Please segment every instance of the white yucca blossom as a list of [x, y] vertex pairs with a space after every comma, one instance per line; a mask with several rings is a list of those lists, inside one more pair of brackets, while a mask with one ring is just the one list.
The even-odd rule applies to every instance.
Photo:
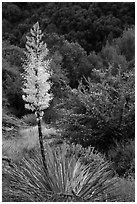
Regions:
[[26, 59], [23, 66], [25, 72], [23, 75], [24, 80], [23, 93], [24, 91], [23, 99], [28, 103], [24, 106], [28, 109], [32, 110], [37, 110], [41, 111], [45, 109], [49, 106], [49, 103], [53, 96], [52, 95], [49, 91], [51, 89], [51, 85], [52, 85], [49, 81], [50, 78], [52, 73], [50, 69], [50, 64], [51, 60], [47, 59], [48, 51], [46, 44], [42, 40], [42, 38], [43, 34], [42, 34], [38, 23], [36, 23], [31, 30], [31, 37], [27, 36], [27, 40], [26, 45], [27, 52], [25, 52], [26, 56]]

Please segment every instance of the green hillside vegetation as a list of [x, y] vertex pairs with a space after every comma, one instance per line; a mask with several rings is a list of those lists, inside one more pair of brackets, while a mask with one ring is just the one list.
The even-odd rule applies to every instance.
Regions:
[[79, 2], [51, 2], [53, 3], [46, 2], [40, 3], [28, 2], [24, 2], [20, 3], [18, 2], [8, 3], [4, 2], [2, 11], [3, 17], [3, 39], [9, 39], [12, 44], [16, 45], [25, 46], [25, 35], [36, 22], [39, 21], [41, 25], [42, 30], [51, 33], [57, 33], [60, 35], [64, 35], [66, 39], [73, 42], [77, 41], [88, 53], [92, 51], [99, 51], [102, 49], [102, 45], [105, 45], [107, 38], [115, 38], [119, 37], [122, 33], [124, 28], [127, 28], [135, 23], [135, 8], [133, 2], [123, 3], [109, 2], [106, 4], [99, 2], [91, 2], [87, 3]]
[[[100, 3], [94, 2], [42, 2], [2, 2], [2, 103], [2, 154], [3, 158], [2, 179], [3, 191], [2, 196], [3, 202], [67, 202], [71, 201], [76, 202], [109, 202], [113, 201], [118, 202], [135, 202], [135, 17], [135, 5], [132, 1], [127, 3], [119, 2]], [[49, 107], [44, 108], [41, 124], [47, 169], [46, 171], [41, 160], [38, 132], [38, 122], [33, 110], [29, 110], [25, 108], [25, 102], [22, 97], [24, 94], [23, 86], [25, 82], [25, 77], [24, 63], [27, 58], [25, 54], [26, 36], [30, 36], [30, 30], [37, 21], [38, 21], [43, 34], [42, 39], [49, 51], [44, 57], [44, 59], [52, 59], [50, 66], [52, 72], [50, 80], [51, 88], [50, 92], [54, 98], [49, 102]]]

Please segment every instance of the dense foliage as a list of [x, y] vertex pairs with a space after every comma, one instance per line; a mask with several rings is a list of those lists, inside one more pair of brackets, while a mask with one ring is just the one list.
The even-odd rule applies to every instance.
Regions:
[[22, 86], [22, 82], [21, 75], [22, 71], [23, 71], [21, 66], [22, 62], [22, 58], [24, 57], [22, 49], [19, 48], [19, 47], [11, 45], [7, 42], [4, 41], [3, 43], [2, 52], [2, 82], [3, 106], [8, 107], [10, 107], [10, 111], [19, 116], [23, 114], [25, 114], [24, 105], [24, 103], [22, 99], [22, 93], [23, 93], [21, 88]]
[[[70, 89], [68, 96], [64, 99], [62, 99], [61, 103], [57, 105], [57, 109], [58, 109], [61, 115], [60, 119], [57, 121], [57, 125], [63, 127], [64, 133], [63, 137], [68, 139], [72, 142], [79, 143], [85, 146], [90, 145], [88, 144], [95, 146], [101, 150], [105, 150], [109, 148], [109, 146], [113, 144], [115, 140], [121, 141], [126, 140], [130, 138], [134, 138], [135, 114], [135, 100], [134, 95], [135, 97], [134, 60], [134, 54], [132, 56], [131, 60], [127, 61], [125, 56], [120, 49], [123, 49], [117, 44], [121, 45], [124, 40], [123, 50], [127, 45], [129, 41], [134, 42], [133, 30], [128, 30], [124, 32], [122, 37], [115, 40], [111, 46], [108, 42], [106, 45], [98, 55], [93, 52], [92, 58], [94, 57], [94, 61], [91, 62], [94, 63], [95, 69], [92, 69], [91, 76], [86, 79], [85, 77], [81, 80], [77, 89]], [[134, 45], [133, 47], [131, 42], [128, 47], [132, 46], [132, 53], [134, 53]], [[126, 53], [128, 57], [128, 53], [126, 52]]]
[[115, 38], [119, 37], [122, 33], [123, 29], [135, 24], [135, 6], [134, 2], [118, 2], [109, 2], [105, 4], [100, 2], [45, 2], [41, 3], [27, 2], [21, 2], [23, 3], [16, 2], [10, 3], [4, 2], [2, 11], [3, 17], [3, 39], [9, 39], [11, 43], [21, 46], [25, 46], [25, 35], [38, 20], [41, 24], [42, 30], [51, 33], [55, 32], [61, 35], [64, 35], [67, 40], [75, 42], [76, 40], [88, 53], [93, 50], [100, 51], [102, 47], [105, 43], [108, 37], [111, 38]]
[[60, 108], [68, 107], [64, 112], [58, 123], [62, 124], [63, 129], [65, 129], [64, 133], [64, 137], [68, 139], [72, 142], [79, 143], [87, 147], [90, 144], [99, 148], [104, 149], [108, 148], [115, 140], [119, 140], [130, 138], [134, 138], [134, 125], [135, 127], [134, 119], [135, 115], [134, 104], [134, 73], [130, 72], [124, 75], [120, 73], [114, 77], [110, 72], [112, 72], [112, 67], [109, 68], [108, 72], [100, 73], [96, 70], [97, 74], [100, 74], [101, 80], [100, 78], [101, 83], [96, 83], [91, 81], [87, 81], [87, 85], [85, 86], [81, 84], [79, 85], [78, 90], [74, 90], [69, 98], [65, 102], [60, 104]]
[[120, 143], [116, 143], [113, 147], [109, 149], [108, 153], [108, 157], [113, 163], [113, 168], [118, 174], [118, 175], [133, 179], [135, 178], [135, 141], [133, 140], [128, 140], [128, 141]]

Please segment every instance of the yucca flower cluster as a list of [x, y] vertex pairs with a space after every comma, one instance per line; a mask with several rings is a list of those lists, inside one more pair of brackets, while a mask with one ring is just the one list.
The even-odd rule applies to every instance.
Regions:
[[31, 36], [26, 36], [27, 40], [26, 45], [27, 52], [25, 52], [26, 56], [26, 59], [23, 65], [24, 71], [25, 71], [23, 75], [24, 80], [23, 91], [24, 92], [23, 99], [28, 103], [24, 106], [28, 109], [33, 110], [31, 111], [37, 110], [41, 111], [47, 108], [48, 108], [50, 100], [51, 100], [53, 96], [49, 91], [51, 87], [52, 84], [49, 80], [51, 76], [52, 72], [51, 73], [50, 66], [51, 60], [47, 58], [48, 54], [47, 44], [42, 41], [42, 37], [43, 35], [39, 27], [39, 23], [36, 23], [31, 30]]

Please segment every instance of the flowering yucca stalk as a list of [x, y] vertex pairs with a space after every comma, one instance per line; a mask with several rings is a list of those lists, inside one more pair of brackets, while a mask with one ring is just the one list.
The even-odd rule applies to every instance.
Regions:
[[40, 146], [41, 150], [42, 158], [44, 166], [46, 167], [44, 150], [42, 134], [41, 127], [41, 121], [43, 114], [43, 110], [49, 107], [49, 103], [53, 96], [52, 95], [49, 91], [51, 87], [51, 83], [49, 81], [50, 77], [52, 73], [50, 69], [50, 64], [51, 60], [47, 59], [48, 51], [46, 44], [42, 41], [42, 37], [43, 35], [39, 27], [39, 23], [37, 22], [33, 27], [30, 32], [30, 36], [27, 36], [26, 49], [28, 50], [25, 52], [26, 58], [23, 65], [24, 71], [23, 77], [24, 79], [23, 93], [24, 92], [23, 98], [26, 102], [25, 107], [30, 110], [35, 111], [36, 116], [37, 118], [39, 137]]

